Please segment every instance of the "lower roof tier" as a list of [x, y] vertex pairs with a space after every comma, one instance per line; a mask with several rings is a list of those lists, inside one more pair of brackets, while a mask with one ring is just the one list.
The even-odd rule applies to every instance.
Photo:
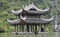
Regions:
[[15, 25], [16, 23], [16, 25], [19, 24], [21, 20], [19, 19], [14, 20], [8, 19], [7, 18], [8, 23]]
[[24, 22], [29, 23], [41, 24], [43, 24], [51, 22], [53, 19], [53, 18], [48, 19], [44, 19], [40, 18], [41, 19], [37, 18], [27, 18], [24, 20], [22, 19]]
[[53, 17], [49, 19], [39, 18], [22, 18], [14, 20], [8, 19], [7, 18], [8, 23], [16, 25], [21, 23], [21, 21], [25, 21], [22, 23], [26, 22], [24, 23], [33, 24], [31, 23], [36, 24], [45, 24], [50, 22], [54, 20], [54, 17]]

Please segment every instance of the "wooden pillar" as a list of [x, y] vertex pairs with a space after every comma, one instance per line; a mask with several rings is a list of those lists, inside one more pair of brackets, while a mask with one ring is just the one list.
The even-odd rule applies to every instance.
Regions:
[[18, 25], [15, 25], [15, 30], [17, 36], [18, 33]]
[[23, 32], [24, 32], [24, 25], [20, 25], [20, 31]]
[[21, 29], [22, 29], [20, 24], [20, 32], [22, 32]]
[[29, 32], [29, 24], [27, 24], [27, 32]]
[[24, 25], [20, 26], [22, 27], [22, 32], [24, 32]]
[[41, 27], [41, 32], [44, 32], [44, 28], [42, 24]]
[[46, 29], [45, 29], [47, 25], [48, 24], [44, 24], [44, 30], [46, 33]]
[[35, 25], [35, 34], [39, 33], [37, 31], [37, 25]]
[[32, 32], [34, 32], [34, 25], [32, 25]]
[[29, 32], [31, 32], [31, 25], [29, 25]]
[[31, 26], [31, 33], [32, 31], [32, 24]]

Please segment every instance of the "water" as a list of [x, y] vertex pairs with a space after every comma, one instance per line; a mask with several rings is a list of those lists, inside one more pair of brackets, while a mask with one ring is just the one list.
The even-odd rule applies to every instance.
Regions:
[[57, 32], [57, 36], [56, 36], [56, 32], [52, 32], [48, 33], [44, 34], [46, 33], [44, 33], [36, 35], [32, 34], [34, 35], [19, 35], [21, 34], [16, 35], [13, 33], [0, 33], [0, 37], [56, 37], [60, 37], [60, 32]]

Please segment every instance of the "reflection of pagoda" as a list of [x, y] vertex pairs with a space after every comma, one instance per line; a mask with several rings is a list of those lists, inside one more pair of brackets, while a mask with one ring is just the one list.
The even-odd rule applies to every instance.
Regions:
[[[36, 34], [37, 33], [39, 25], [41, 26], [41, 32], [44, 32], [44, 27], [41, 25], [45, 24], [43, 25], [50, 23], [54, 18], [53, 17], [49, 19], [45, 19], [40, 17], [42, 15], [46, 14], [49, 9], [48, 7], [48, 9], [44, 9], [44, 10], [38, 8], [33, 4], [34, 3], [30, 4], [22, 9], [17, 11], [12, 10], [14, 11], [11, 12], [19, 17], [15, 20], [8, 19], [7, 21], [11, 24], [15, 26], [15, 29], [17, 25], [18, 26], [19, 23], [20, 25], [20, 31], [23, 32], [27, 31], [28, 32], [33, 32], [33, 30]], [[17, 29], [18, 29], [19, 28], [17, 28]], [[25, 31], [25, 29], [26, 29], [26, 30]], [[16, 31], [17, 33], [17, 30]]]

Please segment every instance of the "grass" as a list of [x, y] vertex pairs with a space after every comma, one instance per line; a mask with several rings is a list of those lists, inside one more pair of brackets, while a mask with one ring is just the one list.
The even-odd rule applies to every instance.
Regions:
[[[51, 33], [44, 34], [32, 35], [18, 35], [20, 34], [16, 35], [12, 33], [0, 33], [0, 37], [56, 37], [56, 36], [55, 32], [51, 32]], [[60, 37], [60, 32], [57, 32], [57, 37]]]

